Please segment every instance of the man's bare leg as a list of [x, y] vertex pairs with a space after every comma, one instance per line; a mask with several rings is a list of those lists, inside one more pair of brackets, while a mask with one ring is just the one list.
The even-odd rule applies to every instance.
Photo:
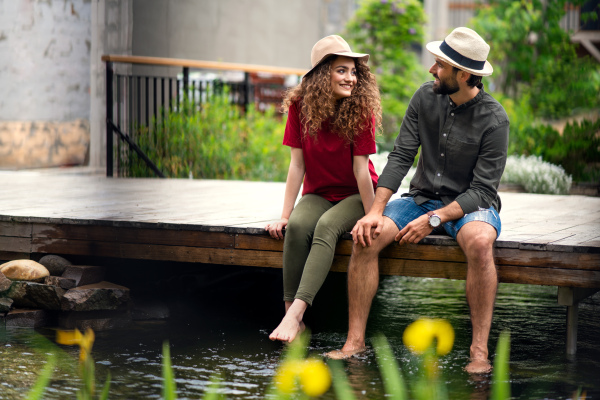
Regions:
[[302, 300], [296, 298], [293, 302], [285, 301], [286, 314], [278, 326], [268, 337], [272, 340], [278, 340], [286, 342], [292, 342], [298, 334], [305, 330], [305, 325], [303, 321], [303, 316], [308, 306], [308, 304]]
[[498, 284], [497, 272], [493, 256], [493, 244], [496, 238], [496, 230], [490, 225], [484, 222], [474, 221], [466, 224], [459, 232], [457, 240], [466, 255], [468, 267], [466, 285], [466, 295], [469, 306], [472, 326], [472, 343], [470, 349], [470, 362], [464, 369], [470, 373], [485, 373], [490, 372], [492, 368], [488, 358], [488, 340], [491, 327], [494, 305]]
[[354, 244], [348, 270], [349, 329], [347, 339], [341, 350], [336, 350], [325, 355], [334, 359], [344, 359], [365, 350], [365, 343], [366, 325], [372, 301], [378, 288], [379, 278], [378, 258], [380, 251], [392, 242], [399, 230], [391, 219], [384, 217], [384, 222], [382, 233], [375, 239], [369, 247], [363, 247], [359, 244]]

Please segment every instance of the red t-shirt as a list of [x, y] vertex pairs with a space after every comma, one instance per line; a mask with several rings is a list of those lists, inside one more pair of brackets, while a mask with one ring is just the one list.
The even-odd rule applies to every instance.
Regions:
[[[359, 193], [358, 186], [353, 171], [353, 156], [374, 154], [377, 150], [374, 135], [375, 129], [367, 129], [355, 136], [352, 144], [348, 144], [345, 139], [330, 131], [329, 125], [326, 121], [317, 132], [316, 138], [303, 135], [298, 105], [294, 102], [289, 109], [283, 144], [288, 146], [302, 149], [306, 169], [302, 195], [309, 194], [316, 194], [330, 201], [340, 201], [352, 195]], [[371, 160], [369, 160], [369, 170], [374, 190], [376, 187], [378, 178]]]

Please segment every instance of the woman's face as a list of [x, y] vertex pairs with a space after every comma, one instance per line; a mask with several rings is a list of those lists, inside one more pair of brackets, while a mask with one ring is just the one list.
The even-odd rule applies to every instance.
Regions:
[[333, 62], [331, 68], [331, 83], [335, 100], [337, 100], [350, 96], [357, 82], [356, 69], [355, 62], [353, 58], [342, 56], [338, 56]]

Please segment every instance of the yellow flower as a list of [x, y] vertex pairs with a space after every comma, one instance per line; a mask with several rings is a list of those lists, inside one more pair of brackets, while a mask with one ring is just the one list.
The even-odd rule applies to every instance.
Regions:
[[303, 391], [308, 395], [314, 397], [324, 394], [329, 389], [332, 380], [329, 368], [323, 361], [316, 359], [306, 359], [300, 373], [300, 383]]
[[450, 352], [452, 348], [454, 339], [454, 332], [452, 327], [447, 321], [439, 319], [432, 320], [432, 319], [423, 318], [419, 319], [408, 326], [404, 332], [403, 337], [403, 342], [413, 353], [422, 354], [432, 345], [434, 338], [437, 339], [437, 354], [444, 355]]
[[95, 337], [93, 330], [89, 327], [83, 335], [78, 329], [70, 331], [57, 330], [56, 342], [60, 344], [67, 345], [79, 345], [80, 349], [80, 362], [84, 362], [87, 358], [91, 351]]
[[277, 372], [274, 378], [275, 383], [279, 390], [285, 393], [289, 394], [293, 392], [295, 388], [295, 384], [296, 378], [301, 368], [301, 361], [291, 360], [293, 361], [286, 361], [282, 363]]
[[449, 353], [452, 349], [455, 336], [454, 331], [450, 323], [445, 320], [439, 319], [434, 321], [436, 325], [437, 349], [437, 355], [445, 355]]
[[289, 361], [285, 361], [278, 370], [274, 378], [275, 383], [278, 389], [282, 392], [289, 394], [293, 393], [296, 388], [296, 381], [299, 380], [300, 386], [305, 393], [312, 397], [320, 396], [328, 390], [331, 384], [331, 375], [328, 367], [323, 361], [316, 359], [309, 359], [301, 361], [295, 360]]

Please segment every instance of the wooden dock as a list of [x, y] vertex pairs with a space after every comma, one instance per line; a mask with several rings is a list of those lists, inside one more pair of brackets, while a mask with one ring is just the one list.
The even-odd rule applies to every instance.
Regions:
[[[285, 183], [205, 180], [107, 178], [103, 176], [72, 173], [37, 172], [0, 172], [0, 260], [23, 258], [37, 259], [46, 254], [70, 255], [281, 268], [282, 242], [271, 239], [264, 231], [265, 223], [279, 218], [283, 201]], [[600, 197], [540, 195], [502, 192], [502, 233], [496, 244], [496, 259], [500, 282], [558, 286], [558, 303], [567, 306], [567, 353], [576, 353], [577, 302], [600, 289]], [[381, 255], [381, 273], [405, 276], [466, 279], [465, 257], [455, 241], [445, 236], [428, 236], [421, 244], [404, 246], [390, 245]], [[332, 270], [345, 272], [351, 252], [351, 241], [347, 237], [338, 244]]]

